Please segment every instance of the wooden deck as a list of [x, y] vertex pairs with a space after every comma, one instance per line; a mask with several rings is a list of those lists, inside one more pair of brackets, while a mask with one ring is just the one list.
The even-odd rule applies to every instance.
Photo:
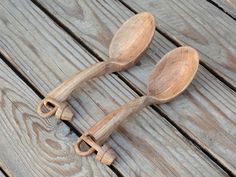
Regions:
[[[1, 0], [0, 5], [0, 46], [1, 50], [0, 73], [0, 176], [79, 176], [84, 177], [99, 176], [140, 176], [145, 177], [154, 176], [201, 176], [205, 177], [230, 176], [236, 176], [236, 0], [144, 0], [103, 0], [99, 1], [91, 0]], [[197, 49], [201, 56], [201, 63], [196, 77], [190, 87], [180, 96], [170, 103], [159, 106], [153, 106], [141, 111], [120, 126], [116, 132], [109, 138], [108, 142], [119, 156], [111, 166], [106, 166], [96, 161], [94, 155], [87, 157], [80, 157], [75, 154], [73, 145], [82, 132], [111, 111], [132, 99], [145, 93], [147, 80], [150, 71], [165, 53], [181, 45], [189, 45]], [[108, 49], [111, 38], [122, 23], [136, 13], [141, 11], [150, 11], [156, 17], [157, 27], [153, 41], [147, 52], [137, 65], [126, 71], [104, 76], [88, 82], [75, 91], [69, 102], [75, 113], [72, 123], [63, 122], [52, 117], [48, 119], [41, 119], [35, 111], [36, 106], [47, 93], [76, 72], [85, 68], [96, 62], [108, 59]]]

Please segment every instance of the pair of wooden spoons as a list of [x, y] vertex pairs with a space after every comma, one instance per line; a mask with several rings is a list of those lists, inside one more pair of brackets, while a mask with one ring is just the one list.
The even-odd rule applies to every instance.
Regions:
[[[108, 146], [103, 144], [106, 140], [122, 121], [132, 114], [151, 104], [161, 104], [169, 101], [184, 91], [191, 82], [197, 71], [199, 61], [199, 57], [197, 51], [190, 47], [180, 47], [170, 52], [163, 57], [160, 62], [156, 65], [149, 78], [148, 85], [148, 91], [147, 95], [136, 99], [124, 105], [103, 118], [83, 134], [78, 140], [75, 147], [77, 153], [82, 156], [86, 156], [96, 151], [97, 151], [96, 159], [102, 162], [102, 163], [110, 165], [114, 160], [116, 156], [114, 151]], [[71, 120], [73, 113], [65, 101], [76, 87], [83, 82], [102, 75], [117, 71], [125, 70], [135, 64], [140, 56], [142, 55], [149, 45], [154, 35], [155, 29], [155, 19], [150, 13], [144, 12], [130, 18], [129, 20], [125, 22], [117, 32], [111, 42], [109, 49], [109, 60], [95, 64], [88, 68], [76, 74], [64, 82], [46, 96], [38, 106], [37, 111], [39, 115], [45, 118], [54, 114], [57, 118], [65, 120]], [[91, 147], [85, 151], [82, 151], [80, 146], [82, 142], [84, 142]], [[44, 107], [47, 108], [45, 112], [43, 111]]]
[[[103, 144], [106, 140], [119, 125], [125, 119], [133, 113], [135, 113], [145, 107], [152, 104], [161, 104], [169, 101], [184, 91], [193, 79], [197, 71], [199, 62], [199, 56], [196, 50], [188, 46], [175, 49], [165, 55], [161, 60], [155, 67], [151, 73], [149, 78], [148, 85], [148, 91], [147, 95], [138, 98], [122, 106], [109, 114], [96, 123], [96, 124], [86, 131], [78, 140], [75, 146], [75, 149], [78, 154], [82, 156], [86, 156], [89, 155], [95, 151], [97, 151], [96, 159], [101, 162], [105, 164], [109, 165], [113, 162], [116, 157], [115, 153], [110, 147], [105, 144]], [[85, 151], [81, 150], [81, 145], [82, 141], [91, 147]]]
[[64, 82], [52, 91], [42, 100], [37, 109], [39, 115], [45, 118], [54, 115], [59, 119], [71, 121], [73, 114], [69, 106], [65, 102], [74, 89], [78, 87], [81, 83], [90, 79], [106, 74], [127, 69], [135, 64], [138, 60], [138, 59], [144, 52], [148, 47], [154, 35], [155, 29], [155, 20], [151, 13], [143, 12], [132, 17], [124, 23], [114, 36], [111, 42], [109, 49], [109, 59], [106, 61], [97, 63], [86, 69], [77, 73], [73, 76]]

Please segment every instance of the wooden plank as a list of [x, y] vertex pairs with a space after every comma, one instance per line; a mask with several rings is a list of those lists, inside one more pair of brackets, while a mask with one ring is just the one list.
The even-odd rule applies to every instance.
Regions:
[[[1, 174], [2, 172], [5, 176], [9, 177], [13, 177], [13, 176], [10, 171], [8, 167], [7, 168], [6, 164], [2, 164], [4, 163], [0, 160], [0, 162]], [[7, 175], [5, 175], [5, 174], [6, 174]]]
[[6, 177], [1, 171], [0, 172], [0, 177]]
[[[185, 93], [185, 94], [171, 103], [161, 106], [162, 111], [167, 115], [191, 137], [223, 164], [233, 172], [236, 173], [236, 155], [235, 120], [236, 94], [212, 75], [204, 68], [200, 66], [199, 72], [191, 87]], [[113, 35], [118, 28], [132, 13], [126, 9], [123, 5], [116, 1], [104, 1], [100, 2], [94, 1], [89, 1], [77, 3], [77, 1], [70, 1], [69, 5], [66, 1], [39, 1], [57, 17], [99, 55], [104, 58], [107, 58], [108, 49], [109, 43]], [[144, 56], [139, 64], [125, 72], [121, 74], [132, 84], [145, 93], [148, 74], [155, 64], [164, 54], [175, 47], [174, 45], [169, 42], [159, 34], [157, 33], [152, 44], [147, 52], [148, 54]], [[163, 23], [158, 17], [158, 24]], [[201, 54], [202, 59], [207, 57]]]
[[212, 2], [224, 10], [224, 11], [235, 19], [236, 19], [236, 0], [211, 0]]
[[202, 61], [203, 61], [218, 74], [235, 88], [236, 88], [236, 71], [235, 73], [236, 65], [236, 29], [235, 31], [236, 22], [223, 12], [211, 4], [204, 0], [194, 1], [196, 0], [172, 0], [167, 2], [164, 0], [150, 0], [146, 1], [138, 0], [139, 1], [133, 0], [129, 1], [123, 1], [137, 11], [141, 11], [146, 10], [152, 12], [156, 17], [159, 22], [160, 29], [167, 31], [167, 33], [185, 44], [193, 46], [203, 54]]
[[123, 1], [133, 8], [138, 11], [146, 10], [151, 12], [155, 15], [157, 20], [159, 21], [160, 29], [167, 31], [167, 33], [185, 44], [190, 45], [194, 47], [200, 51], [204, 56], [202, 59], [205, 63], [236, 89], [236, 62], [236, 32], [234, 29], [236, 22], [231, 18], [214, 6], [204, 0], [197, 1], [191, 0], [184, 0], [180, 1], [176, 0], [169, 1], [167, 4], [165, 0], [159, 1], [154, 0], [142, 1], [127, 1], [125, 0]]
[[[93, 63], [97, 62], [95, 58], [91, 57], [88, 53], [77, 44], [63, 31], [56, 26], [48, 17], [29, 1], [25, 0], [18, 1], [14, 0], [1, 3], [0, 17], [1, 21], [0, 45], [9, 55], [8, 60], [14, 64], [37, 88], [41, 92], [45, 94], [56, 86], [63, 80], [77, 71], [85, 68]], [[221, 176], [226, 174], [206, 156], [187, 140], [161, 116], [151, 108], [142, 111], [121, 126], [112, 136], [108, 141], [119, 156], [113, 165], [125, 176]], [[128, 86], [115, 75], [109, 75], [100, 79], [96, 79], [81, 86], [81, 89], [76, 91], [70, 101], [71, 106], [75, 108], [76, 113], [73, 122], [74, 126], [83, 131], [112, 110], [138, 96]]]
[[64, 123], [52, 118], [45, 120], [39, 117], [35, 111], [36, 106], [40, 100], [38, 96], [1, 60], [0, 61], [0, 96], [1, 100], [0, 115], [0, 132], [1, 136], [0, 141], [0, 156], [1, 164], [5, 164], [12, 176], [74, 176], [116, 176], [110, 169], [94, 160], [95, 157], [81, 158], [75, 154], [73, 144], [77, 137]]

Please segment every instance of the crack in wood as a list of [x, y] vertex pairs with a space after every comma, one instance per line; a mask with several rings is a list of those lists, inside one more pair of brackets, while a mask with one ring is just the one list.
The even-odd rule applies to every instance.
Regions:
[[[200, 60], [200, 64], [207, 70], [223, 83], [231, 89], [236, 92], [236, 87], [232, 85], [232, 84], [222, 77], [216, 72], [208, 66], [205, 62], [201, 61]], [[179, 47], [184, 45], [184, 43], [183, 43], [176, 38], [175, 38], [169, 34], [165, 31], [157, 27], [156, 26], [156, 31], [157, 31], [162, 35], [168, 40], [174, 44], [175, 46]], [[137, 14], [138, 12], [131, 7], [122, 0], [119, 0], [124, 6], [134, 13]], [[233, 16], [229, 16], [231, 17], [234, 19], [236, 19], [232, 17]], [[212, 1], [210, 0], [205, 0], [208, 1]]]
[[[22, 79], [30, 89], [32, 89], [42, 100], [44, 97], [38, 89], [34, 86], [31, 83], [16, 67], [9, 62], [4, 54], [0, 52], [0, 58], [6, 63], [8, 67], [12, 69], [14, 73], [16, 73], [20, 79]], [[70, 129], [70, 131], [71, 131], [77, 135], [79, 137], [83, 134], [73, 126], [70, 122], [62, 120]], [[107, 166], [119, 177], [124, 177], [124, 175], [113, 165], [109, 165], [111, 166]], [[0, 166], [0, 171], [7, 177], [11, 177], [3, 170]]]
[[10, 177], [10, 174], [9, 176], [5, 170], [4, 172], [4, 170], [0, 165], [0, 171], [4, 176], [9, 177]]
[[230, 17], [236, 21], [236, 18], [229, 13], [225, 10], [218, 4], [215, 2], [211, 0], [205, 0], [208, 2], [223, 12]]
[[[37, 6], [46, 14], [56, 23], [66, 32], [81, 45], [91, 54], [95, 57], [100, 61], [104, 60], [95, 52], [88, 46], [77, 36], [61, 22], [45, 8], [39, 3], [35, 0], [30, 0]], [[153, 109], [166, 118], [167, 121], [171, 123], [180, 133], [184, 135], [185, 138], [189, 140], [206, 154], [217, 164], [227, 172], [230, 176], [233, 175], [226, 167], [222, 166], [222, 164], [218, 163], [217, 159], [211, 158], [211, 154], [207, 154], [207, 151], [193, 140], [182, 130], [179, 126], [174, 123], [176, 122], [171, 121], [169, 117], [162, 112], [157, 106], [153, 106]], [[4, 55], [1, 55], [1, 56], [6, 64], [26, 83], [40, 98], [43, 98], [43, 96], [30, 82], [30, 81], [25, 78], [7, 59], [5, 59]], [[133, 85], [124, 77], [117, 73], [115, 73], [118, 77], [140, 96], [144, 94], [143, 93]], [[182, 45], [180, 42], [173, 38], [169, 35], [161, 30], [162, 29], [155, 29], [175, 45], [177, 46], [177, 47]], [[201, 63], [208, 71], [214, 75], [226, 85], [235, 91], [235, 88], [228, 83], [222, 78], [218, 78], [218, 76], [212, 73], [213, 71], [208, 70], [211, 68], [206, 68], [206, 66], [204, 66], [204, 63]], [[75, 127], [71, 126], [71, 124], [67, 122], [66, 124], [70, 127], [72, 131], [73, 131], [77, 134], [81, 134]], [[113, 166], [111, 168], [116, 174], [115, 170], [116, 171], [118, 176], [122, 176], [122, 174], [118, 175], [119, 171]], [[129, 10], [133, 11], [128, 7], [124, 4]], [[138, 13], [136, 12], [134, 11], [134, 13]]]

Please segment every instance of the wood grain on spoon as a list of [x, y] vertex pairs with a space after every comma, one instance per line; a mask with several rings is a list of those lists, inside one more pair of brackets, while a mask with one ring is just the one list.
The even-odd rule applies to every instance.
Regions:
[[197, 71], [199, 62], [199, 56], [196, 50], [190, 47], [186, 46], [185, 47], [181, 47], [171, 51], [165, 55], [155, 67], [149, 77], [148, 84], [148, 96], [154, 96], [157, 101], [162, 103], [166, 102], [174, 98], [185, 90], [191, 82]]
[[[93, 78], [101, 76], [110, 73], [127, 69], [128, 68], [135, 64], [148, 47], [154, 35], [155, 29], [155, 20], [151, 13], [143, 12], [132, 17], [123, 24], [114, 36], [111, 42], [109, 49], [109, 56], [110, 58], [106, 61], [97, 63], [86, 69], [77, 73], [49, 93], [46, 98], [42, 100], [37, 109], [39, 115], [45, 118], [55, 114], [58, 119], [67, 120], [72, 120], [73, 114], [70, 108], [65, 102], [74, 89], [78, 87], [81, 83], [89, 80]], [[44, 107], [47, 110], [43, 111]]]
[[[173, 99], [178, 95], [182, 93], [192, 81], [197, 71], [199, 62], [199, 56], [196, 50], [190, 47], [181, 47], [173, 50], [164, 56], [161, 60], [155, 67], [150, 75], [148, 85], [148, 94], [132, 101], [122, 106], [109, 114], [96, 123], [96, 124], [86, 131], [78, 140], [75, 146], [75, 149], [78, 154], [82, 156], [86, 156], [90, 154], [95, 151], [97, 151], [96, 159], [100, 161], [105, 164], [110, 165], [114, 160], [116, 156], [114, 151], [106, 145], [102, 145], [106, 140], [112, 133], [127, 117], [145, 107], [152, 104], [160, 104], [164, 103]], [[87, 143], [91, 147], [86, 151], [82, 151], [80, 148], [80, 144], [83, 142]]]

